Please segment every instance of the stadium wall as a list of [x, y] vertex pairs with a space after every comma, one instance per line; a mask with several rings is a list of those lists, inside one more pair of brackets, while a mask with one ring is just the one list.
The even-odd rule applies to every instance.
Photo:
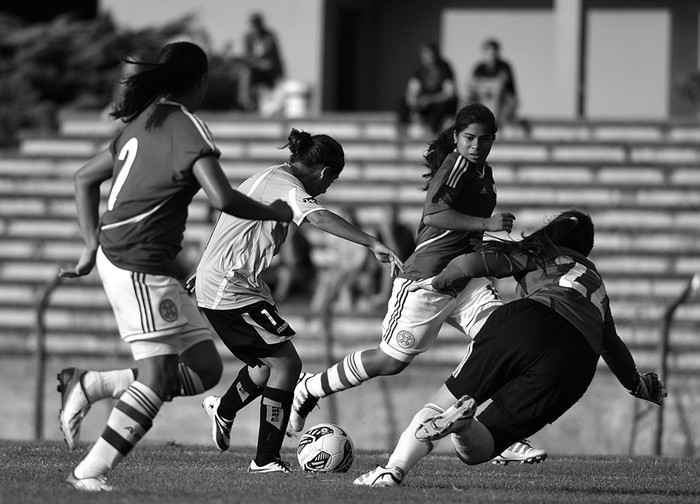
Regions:
[[312, 85], [312, 110], [393, 110], [416, 63], [417, 49], [422, 42], [433, 39], [439, 42], [445, 56], [454, 64], [460, 92], [464, 92], [467, 76], [479, 55], [479, 45], [486, 36], [501, 39], [504, 55], [514, 66], [522, 103], [521, 115], [534, 118], [663, 119], [670, 117], [695, 117], [695, 111], [679, 92], [679, 82], [687, 73], [698, 69], [700, 0], [669, 2], [665, 0], [388, 0], [263, 0], [209, 1], [168, 0], [166, 13], [158, 0], [100, 0], [100, 10], [111, 12], [118, 23], [140, 28], [193, 13], [216, 51], [230, 45], [234, 53], [240, 53], [249, 13], [262, 11], [270, 27], [278, 34], [290, 79]]

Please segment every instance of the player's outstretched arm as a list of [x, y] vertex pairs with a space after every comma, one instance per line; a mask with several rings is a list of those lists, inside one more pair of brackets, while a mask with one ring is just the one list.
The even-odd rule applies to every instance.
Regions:
[[399, 271], [403, 271], [403, 264], [394, 251], [382, 243], [374, 237], [366, 233], [355, 226], [338, 215], [326, 209], [322, 209], [311, 213], [306, 218], [307, 221], [316, 227], [333, 235], [361, 245], [371, 250], [377, 259], [381, 262], [390, 264], [391, 272], [392, 276], [396, 275]]
[[663, 398], [668, 395], [663, 382], [654, 372], [642, 374], [638, 372], [635, 362], [627, 346], [619, 337], [615, 329], [614, 322], [610, 316], [605, 322], [604, 335], [604, 345], [602, 356], [607, 365], [623, 386], [635, 397], [649, 401], [659, 405], [663, 403]]
[[285, 202], [278, 200], [269, 205], [266, 205], [254, 200], [232, 188], [217, 159], [211, 156], [198, 159], [194, 164], [193, 171], [195, 176], [207, 195], [211, 205], [216, 209], [243, 219], [258, 220], [273, 220], [283, 222], [290, 222], [293, 217], [292, 209]]
[[75, 188], [75, 197], [79, 227], [85, 243], [85, 248], [75, 266], [71, 268], [63, 268], [59, 270], [59, 277], [74, 278], [89, 274], [94, 267], [98, 243], [100, 188], [101, 183], [112, 177], [112, 153], [108, 150], [104, 150], [76, 172], [74, 176]]

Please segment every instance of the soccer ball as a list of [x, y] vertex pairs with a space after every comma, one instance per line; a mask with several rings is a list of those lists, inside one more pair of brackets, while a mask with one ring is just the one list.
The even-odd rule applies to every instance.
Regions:
[[302, 470], [309, 472], [347, 472], [351, 466], [354, 459], [354, 445], [347, 432], [337, 425], [329, 423], [321, 423], [310, 428], [304, 432], [299, 441], [297, 449], [297, 458]]

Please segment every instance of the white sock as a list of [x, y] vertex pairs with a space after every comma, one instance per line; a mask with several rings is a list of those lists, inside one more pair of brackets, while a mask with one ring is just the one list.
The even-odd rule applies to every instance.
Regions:
[[451, 440], [457, 452], [465, 464], [472, 465], [479, 464], [487, 461], [492, 458], [495, 443], [490, 431], [475, 418], [465, 426], [463, 429], [451, 435]]
[[442, 413], [444, 410], [433, 404], [426, 404], [423, 408], [416, 413], [408, 426], [403, 432], [387, 463], [387, 467], [399, 467], [407, 473], [421, 459], [430, 453], [439, 441], [426, 442], [418, 440], [415, 435], [418, 428], [426, 419]]
[[88, 400], [91, 404], [102, 399], [111, 397], [118, 399], [135, 380], [134, 371], [130, 368], [107, 371], [87, 371], [82, 378], [82, 384]]

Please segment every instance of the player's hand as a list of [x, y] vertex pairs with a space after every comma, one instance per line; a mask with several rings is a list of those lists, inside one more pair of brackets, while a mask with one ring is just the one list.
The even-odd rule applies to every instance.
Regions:
[[288, 222], [292, 221], [293, 217], [293, 213], [291, 207], [284, 201], [279, 199], [268, 205], [274, 209], [278, 216], [275, 220], [282, 222]]
[[500, 213], [494, 215], [488, 219], [487, 230], [492, 232], [503, 231], [510, 233], [512, 230], [515, 217], [512, 213], [508, 212]]
[[194, 292], [196, 284], [196, 274], [194, 274], [188, 278], [185, 282], [185, 288], [189, 294]]
[[391, 276], [394, 277], [400, 272], [404, 271], [403, 263], [398, 257], [392, 249], [377, 241], [370, 249], [378, 260], [383, 263], [389, 263]]
[[432, 280], [436, 277], [431, 277], [426, 279], [420, 280], [414, 283], [409, 286], [409, 292], [415, 292], [419, 290], [424, 290], [432, 292], [437, 292], [432, 285]]
[[96, 249], [85, 248], [75, 267], [71, 268], [63, 268], [59, 269], [58, 276], [66, 278], [75, 278], [87, 275], [91, 272], [95, 265], [96, 259]]
[[652, 372], [639, 375], [640, 380], [635, 390], [630, 390], [630, 394], [640, 399], [644, 399], [660, 406], [663, 402], [664, 397], [667, 397], [667, 392], [664, 384], [662, 380], [660, 380], [657, 374]]

